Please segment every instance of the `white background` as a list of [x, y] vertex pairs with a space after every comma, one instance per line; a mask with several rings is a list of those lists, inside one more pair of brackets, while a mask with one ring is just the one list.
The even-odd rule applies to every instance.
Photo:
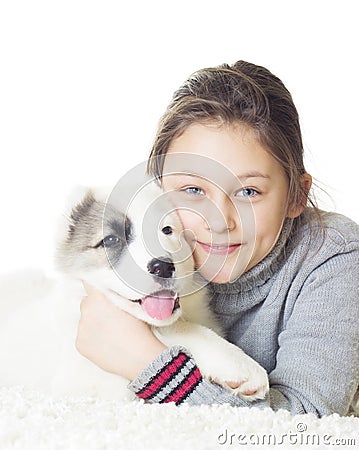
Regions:
[[243, 1], [239, 0], [122, 1], [34, 0], [28, 1], [2, 0], [0, 4], [0, 73], [1, 231], [0, 272], [22, 267], [34, 266], [51, 267], [54, 224], [62, 209], [67, 194], [74, 185], [114, 184], [126, 171], [147, 157], [158, 121], [174, 91], [190, 73], [200, 68], [243, 59], [265, 66], [281, 78], [291, 92], [300, 114], [305, 147], [307, 169], [333, 199], [320, 195], [320, 206], [349, 216], [359, 222], [358, 189], [358, 79], [358, 40], [357, 1], [284, 0]]

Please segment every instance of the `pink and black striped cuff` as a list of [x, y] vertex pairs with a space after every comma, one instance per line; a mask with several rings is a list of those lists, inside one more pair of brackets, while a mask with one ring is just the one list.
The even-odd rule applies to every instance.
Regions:
[[[131, 383], [129, 387], [133, 390], [138, 397], [150, 403], [164, 403], [173, 402], [177, 405], [181, 404], [195, 389], [202, 381], [202, 376], [194, 361], [183, 348], [176, 346], [166, 350], [150, 365], [141, 375], [139, 379]], [[153, 375], [153, 369], [159, 365], [162, 367], [157, 367], [157, 371]], [[146, 383], [146, 376], [150, 375]]]

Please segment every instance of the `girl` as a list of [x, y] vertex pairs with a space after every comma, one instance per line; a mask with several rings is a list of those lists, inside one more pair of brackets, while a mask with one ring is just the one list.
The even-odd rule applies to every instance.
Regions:
[[[191, 355], [182, 346], [167, 348], [155, 338], [147, 325], [119, 310], [91, 287], [87, 286], [88, 296], [83, 299], [76, 346], [82, 354], [104, 369], [131, 379], [128, 387], [147, 402], [185, 402], [192, 405], [222, 403], [238, 406], [270, 406], [273, 410], [286, 409], [294, 414], [311, 412], [320, 416], [332, 413], [347, 414], [359, 383], [359, 300], [358, 291], [359, 269], [359, 230], [356, 224], [344, 216], [320, 211], [310, 198], [311, 178], [303, 166], [303, 148], [298, 116], [290, 94], [280, 80], [265, 68], [240, 61], [231, 66], [227, 65], [199, 71], [192, 75], [175, 94], [161, 121], [148, 164], [148, 171], [162, 182], [163, 189], [176, 194], [179, 215], [186, 230], [191, 230], [191, 243], [198, 272], [209, 281], [212, 307], [223, 325], [228, 340], [240, 347], [268, 371], [271, 391], [265, 400], [248, 403], [215, 383], [203, 379]], [[209, 170], [210, 164], [192, 164], [193, 158], [216, 163], [235, 175], [214, 180], [216, 171]], [[255, 224], [250, 231], [241, 220], [241, 213], [250, 209]], [[188, 161], [174, 171], [171, 163], [178, 154]], [[209, 204], [216, 206], [217, 213], [199, 214]]]

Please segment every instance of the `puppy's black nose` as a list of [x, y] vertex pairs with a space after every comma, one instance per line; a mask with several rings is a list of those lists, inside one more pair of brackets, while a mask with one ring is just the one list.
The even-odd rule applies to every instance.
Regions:
[[171, 259], [167, 258], [159, 259], [154, 258], [156, 259], [153, 259], [149, 262], [147, 267], [149, 272], [150, 273], [159, 277], [164, 278], [170, 278], [175, 270], [175, 267]]

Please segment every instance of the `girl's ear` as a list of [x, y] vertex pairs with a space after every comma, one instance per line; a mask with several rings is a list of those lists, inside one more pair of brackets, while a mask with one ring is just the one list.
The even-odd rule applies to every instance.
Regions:
[[308, 195], [312, 184], [312, 178], [310, 174], [306, 173], [304, 173], [301, 177], [300, 183], [301, 185], [301, 189], [303, 194], [301, 200], [300, 204], [291, 205], [289, 208], [287, 217], [291, 218], [295, 218], [299, 216], [304, 210], [306, 206], [307, 202]]

